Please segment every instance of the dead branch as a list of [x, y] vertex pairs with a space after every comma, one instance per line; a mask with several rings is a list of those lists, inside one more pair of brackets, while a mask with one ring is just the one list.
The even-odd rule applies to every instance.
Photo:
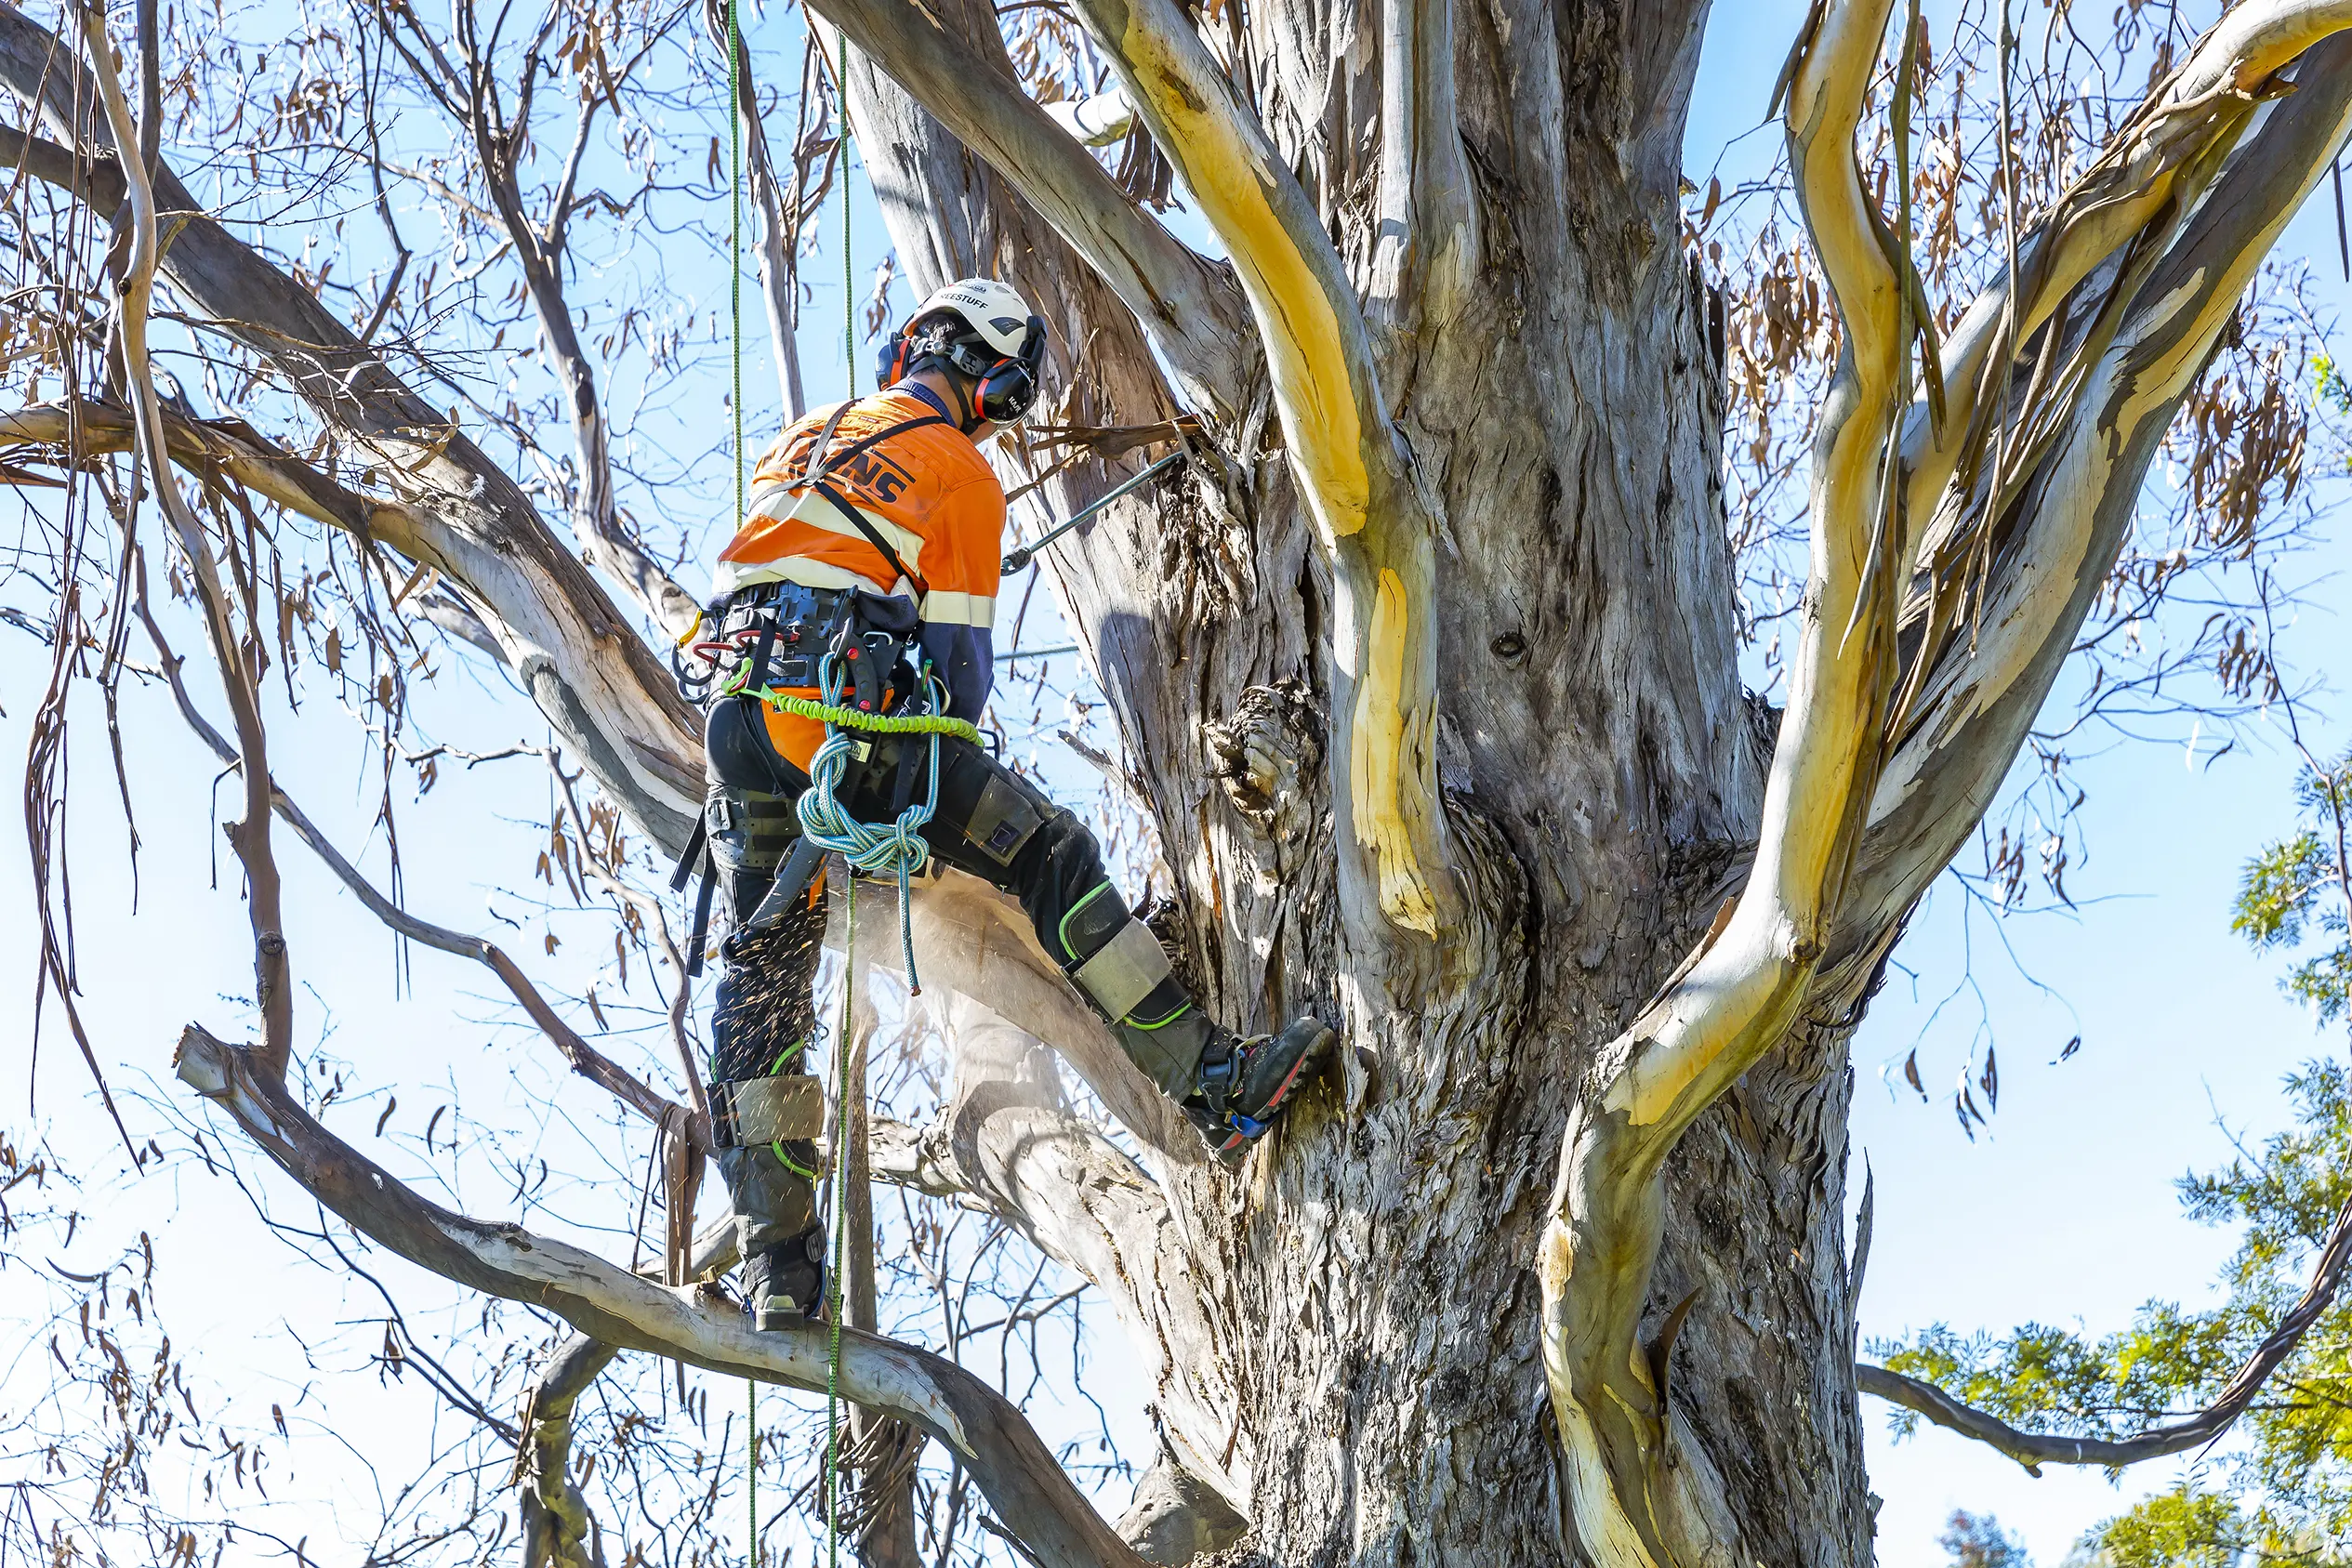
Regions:
[[[121, 165], [132, 242], [119, 283], [115, 328], [136, 415], [139, 449], [163, 510], [190, 568], [234, 724], [245, 788], [245, 814], [228, 833], [245, 872], [246, 898], [255, 947], [256, 1001], [264, 1032], [258, 1061], [282, 1076], [292, 1053], [292, 986], [282, 908], [282, 889], [271, 848], [266, 736], [247, 650], [239, 639], [205, 530], [178, 487], [148, 357], [147, 328], [158, 256], [155, 192], [142, 160]], [[102, 8], [79, 11], [84, 36], [116, 147], [138, 149], [142, 143], [115, 72]], [[125, 552], [142, 586], [145, 573], [134, 543]], [[135, 512], [126, 507], [126, 536], [134, 526]]]
[[567, 1473], [573, 1437], [573, 1411], [577, 1400], [616, 1355], [615, 1347], [576, 1335], [559, 1347], [532, 1385], [521, 1415], [523, 1440], [517, 1452], [512, 1483], [522, 1488], [522, 1568], [603, 1568], [602, 1553], [593, 1546], [596, 1529], [586, 1500], [571, 1483]]
[[[270, 805], [372, 914], [398, 935], [435, 950], [475, 960], [489, 968], [562, 1055], [575, 1073], [603, 1087], [658, 1128], [684, 1124], [695, 1147], [707, 1154], [711, 1149], [707, 1109], [699, 1105], [691, 1113], [592, 1048], [564, 1022], [510, 956], [494, 943], [421, 920], [383, 895], [272, 781], [269, 790]], [[181, 661], [171, 650], [141, 601], [142, 620], [158, 650], [162, 669], [184, 720], [226, 766], [242, 771], [244, 759], [196, 708], [179, 675]]]
[[[535, 1304], [602, 1343], [686, 1362], [718, 1374], [817, 1390], [826, 1388], [829, 1330], [822, 1325], [774, 1334], [755, 1332], [734, 1311], [706, 1307], [692, 1290], [671, 1292], [561, 1241], [509, 1224], [482, 1224], [430, 1205], [328, 1131], [244, 1051], [190, 1025], [175, 1056], [178, 1075], [226, 1114], [302, 1188], [360, 1232], [409, 1260], [466, 1287]], [[911, 1347], [845, 1329], [840, 1332], [840, 1390], [847, 1400], [911, 1422], [954, 1451], [1025, 1547], [1051, 1568], [1139, 1568], [1141, 1561], [1093, 1511], [1016, 1409], [971, 1372]]]

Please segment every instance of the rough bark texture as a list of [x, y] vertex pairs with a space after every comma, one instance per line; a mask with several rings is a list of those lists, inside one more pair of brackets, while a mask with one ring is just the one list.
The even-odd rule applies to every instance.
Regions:
[[[1195, 1473], [1258, 1525], [1253, 1546], [1272, 1561], [1506, 1563], [1565, 1561], [1565, 1516], [1533, 1319], [1542, 1199], [1580, 1061], [1620, 1028], [1712, 914], [1756, 819], [1771, 723], [1739, 691], [1720, 484], [1721, 309], [1674, 244], [1679, 104], [1697, 58], [1695, 16], [1621, 22], [1526, 5], [1457, 18], [1460, 129], [1491, 246], [1482, 283], [1444, 323], [1384, 336], [1382, 365], [1411, 452], [1446, 520], [1437, 573], [1438, 761], [1460, 845], [1467, 929], [1432, 1005], [1366, 1020], [1358, 1055], [1314, 1093], [1241, 1181], [1169, 1169], [1166, 1192], [1195, 1274], [1207, 1275], [1224, 1422], [1171, 1435]], [[1112, 694], [1189, 916], [1184, 948], [1211, 1005], [1240, 1028], [1347, 1009], [1322, 763], [1335, 731], [1329, 698], [1331, 590], [1259, 388], [1223, 447], [1256, 458], [1113, 515], [1061, 551], [1059, 585]], [[1688, 1140], [1672, 1170], [1672, 1226], [1653, 1299], [1701, 1296], [1683, 1332], [1676, 1393], [1766, 1561], [1866, 1561], [1862, 1496], [1839, 1258], [1847, 1073], [1838, 1034], [1773, 1061]], [[1137, 425], [1169, 412], [1131, 329], [1058, 237], [874, 69], [852, 70], [858, 129], [913, 281], [995, 269], [1063, 310], [1056, 340], [1088, 344], [1075, 420]], [[1369, 259], [1352, 191], [1370, 170], [1347, 159], [1381, 102], [1379, 41], [1331, 51], [1328, 19], [1256, 7], [1249, 48], [1274, 137], [1355, 265]], [[1083, 467], [1058, 504], [1075, 507], [1118, 477]], [[1285, 47], [1285, 25], [1319, 42]]]

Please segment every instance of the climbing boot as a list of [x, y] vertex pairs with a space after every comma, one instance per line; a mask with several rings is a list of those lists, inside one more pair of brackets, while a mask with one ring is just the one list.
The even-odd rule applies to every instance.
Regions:
[[797, 1328], [824, 1318], [826, 1235], [820, 1224], [773, 1248], [754, 1254], [746, 1261], [742, 1284], [746, 1309], [758, 1331], [773, 1332]]
[[1330, 1030], [1311, 1016], [1295, 1021], [1279, 1034], [1237, 1040], [1222, 1033], [1204, 1049], [1194, 1091], [1181, 1104], [1218, 1158], [1231, 1166], [1245, 1158], [1249, 1145], [1263, 1134], [1334, 1036]]

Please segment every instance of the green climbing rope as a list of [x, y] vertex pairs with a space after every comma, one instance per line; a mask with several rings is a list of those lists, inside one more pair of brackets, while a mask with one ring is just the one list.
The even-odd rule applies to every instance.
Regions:
[[[852, 1114], [848, 1069], [855, 987], [854, 934], [855, 875], [844, 876], [844, 968], [840, 1027], [837, 1033], [834, 1079], [837, 1100], [836, 1154], [832, 1162], [832, 1261], [827, 1272], [827, 1321], [830, 1332], [827, 1372], [826, 1518], [827, 1568], [838, 1568], [839, 1502], [839, 1407], [843, 1288], [846, 1257], [848, 1157]], [[844, 285], [844, 389], [850, 398], [855, 398], [854, 308], [850, 193], [851, 133], [847, 111], [848, 41], [845, 32], [839, 38], [835, 76], [841, 202], [841, 242]]]
[[789, 694], [772, 687], [747, 692], [777, 711], [845, 728], [885, 733], [936, 733], [981, 744], [982, 737], [976, 727], [969, 720], [936, 715], [879, 715]]

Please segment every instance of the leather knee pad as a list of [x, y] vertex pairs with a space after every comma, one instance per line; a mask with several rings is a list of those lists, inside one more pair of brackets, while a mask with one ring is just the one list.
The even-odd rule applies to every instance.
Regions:
[[999, 886], [1013, 887], [1013, 870], [1053, 818], [1065, 815], [1040, 788], [1000, 764], [982, 747], [961, 741], [943, 743], [940, 752], [938, 802], [933, 819], [924, 835], [934, 850], [950, 863]]

